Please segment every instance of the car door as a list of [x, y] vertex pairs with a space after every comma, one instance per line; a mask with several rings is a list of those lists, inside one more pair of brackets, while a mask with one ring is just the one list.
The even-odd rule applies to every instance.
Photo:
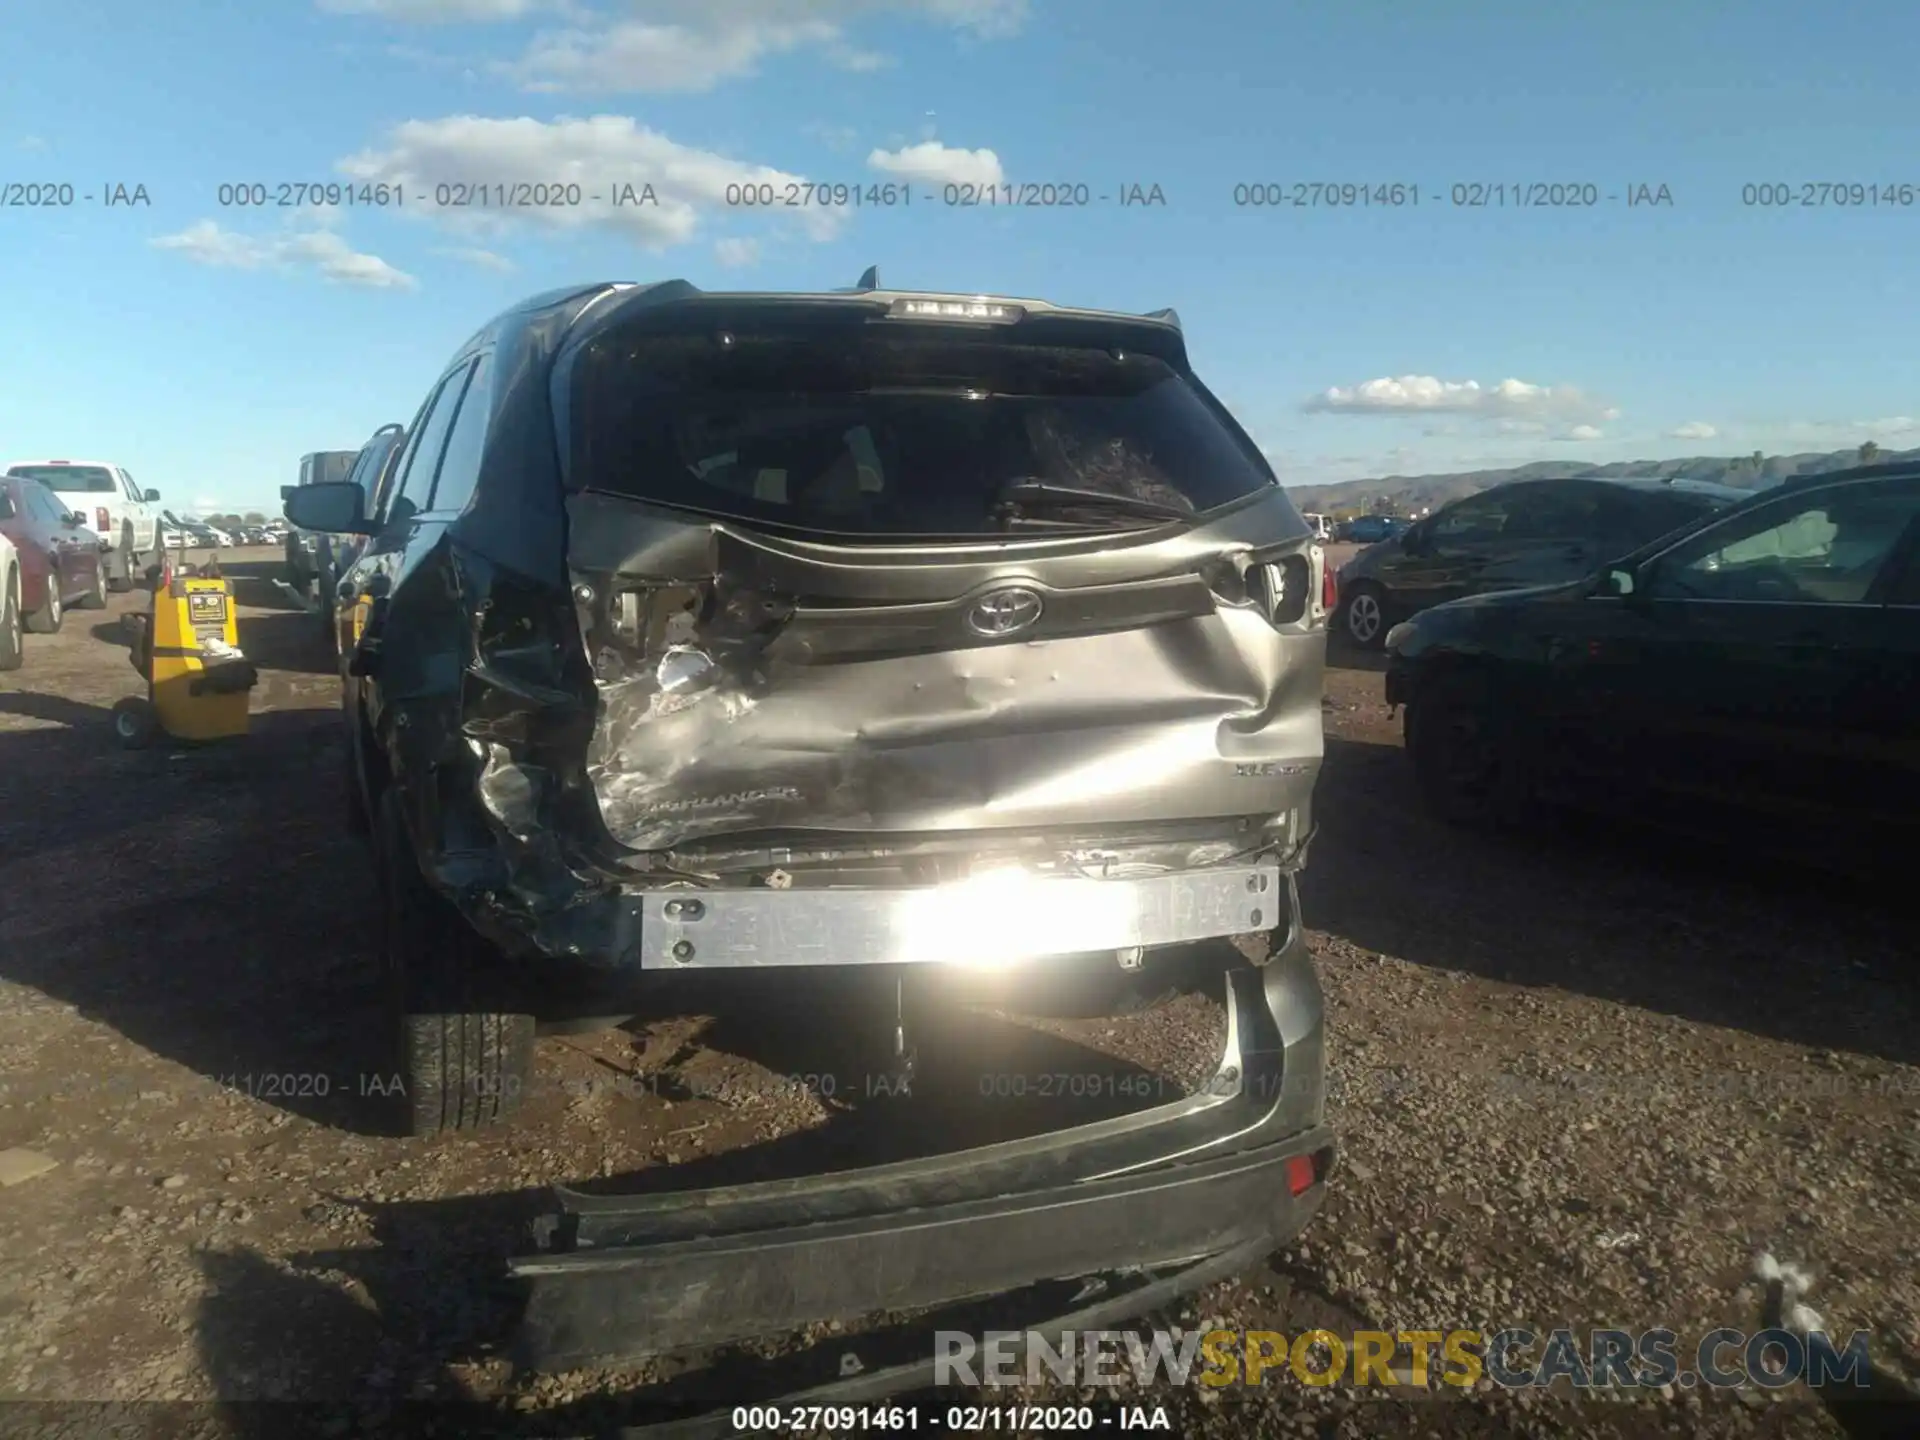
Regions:
[[351, 601], [338, 606], [343, 616], [341, 638], [343, 697], [349, 715], [360, 713], [376, 727], [387, 699], [381, 672], [384, 619], [391, 594], [402, 584], [413, 563], [437, 540], [441, 529], [426, 517], [442, 454], [475, 362], [468, 356], [440, 380], [409, 430], [407, 443], [377, 513], [369, 517], [373, 531], [359, 551], [340, 585]]
[[1864, 761], [1874, 766], [1881, 781], [1863, 799], [1864, 826], [1873, 843], [1897, 854], [1896, 847], [1910, 852], [1920, 833], [1920, 525], [1909, 528], [1895, 572], [1887, 585], [1883, 615], [1884, 640], [1866, 686], [1859, 743]]
[[40, 483], [23, 482], [22, 489], [32, 514], [32, 540], [40, 546], [47, 558], [51, 584], [57, 585], [62, 602], [68, 602], [84, 591], [91, 589], [91, 565], [87, 564], [86, 579], [81, 578], [82, 557], [77, 536], [88, 535], [87, 546], [97, 554], [97, 542], [92, 540], [89, 532], [77, 529], [69, 517], [69, 509], [61, 498]]
[[1512, 504], [1513, 486], [1499, 487], [1452, 503], [1389, 543], [1395, 547], [1374, 572], [1388, 591], [1390, 608], [1397, 614], [1406, 614], [1477, 591], [1484, 571], [1496, 556]]
[[1749, 824], [1754, 811], [1776, 840], [1817, 828], [1831, 841], [1868, 809], [1886, 781], [1882, 755], [1890, 741], [1884, 705], [1901, 691], [1889, 660], [1908, 642], [1909, 612], [1888, 602], [1920, 510], [1920, 477], [1797, 487], [1766, 504], [1742, 508], [1647, 563], [1636, 578], [1635, 624], [1612, 672], [1623, 703], [1619, 719], [1640, 741], [1638, 757], [1645, 778], [1677, 820]]

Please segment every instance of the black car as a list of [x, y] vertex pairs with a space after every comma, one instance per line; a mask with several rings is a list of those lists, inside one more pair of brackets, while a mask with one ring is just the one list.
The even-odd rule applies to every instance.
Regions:
[[[297, 534], [290, 532], [287, 542], [289, 549], [300, 544], [310, 569], [313, 603], [319, 616], [324, 643], [337, 646], [342, 619], [339, 586], [364, 546], [366, 537], [357, 535]], [[371, 514], [392, 474], [406, 435], [404, 426], [391, 422], [378, 428], [357, 454], [343, 481], [355, 485], [366, 499], [363, 506]], [[302, 483], [329, 483], [310, 479]]]
[[[712, 295], [684, 282], [601, 285], [537, 296], [476, 333], [438, 379], [371, 514], [357, 484], [301, 486], [286, 502], [294, 525], [370, 537], [342, 587], [353, 603], [343, 698], [356, 795], [379, 870], [407, 1120], [416, 1133], [489, 1122], [522, 1097], [535, 1028], [579, 982], [634, 1010], [682, 974], [763, 1002], [780, 973], [884, 1000], [885, 1014], [844, 1010], [892, 1048], [983, 962], [1009, 981], [1088, 958], [1109, 973], [1156, 966], [1166, 951], [1217, 956], [1230, 1019], [1210, 1092], [1027, 1138], [864, 1170], [670, 1195], [574, 1197], [549, 1231], [563, 1251], [529, 1263], [534, 1354], [578, 1360], [581, 1346], [699, 1346], [824, 1315], [922, 1306], [1125, 1265], [1179, 1290], [1270, 1251], [1318, 1206], [1334, 1150], [1324, 1122], [1321, 995], [1299, 920], [1294, 877], [1312, 830], [1328, 591], [1316, 540], [1251, 440], [1192, 372], [1177, 317], [1068, 309], [1036, 301], [879, 290], [869, 274], [859, 291]], [[1138, 1295], [1091, 1302], [1099, 1313], [1135, 1314]]]
[[1676, 529], [1746, 498], [1751, 492], [1702, 482], [1568, 478], [1513, 482], [1458, 500], [1354, 557], [1339, 572], [1340, 609], [1334, 627], [1338, 636], [1363, 648], [1378, 648], [1391, 625], [1431, 605], [1482, 592], [1571, 580]]
[[1845, 864], [1907, 854], [1920, 827], [1920, 467], [1889, 464], [1806, 478], [1759, 494], [1572, 583], [1482, 595], [1431, 608], [1388, 634], [1387, 701], [1406, 708], [1404, 736], [1423, 792], [1436, 814], [1466, 823], [1520, 819], [1544, 803], [1566, 803], [1828, 856]]

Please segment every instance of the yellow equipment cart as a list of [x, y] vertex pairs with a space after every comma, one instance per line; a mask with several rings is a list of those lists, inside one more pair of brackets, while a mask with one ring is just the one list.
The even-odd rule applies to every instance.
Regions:
[[214, 563], [195, 571], [176, 571], [169, 562], [148, 571], [152, 597], [151, 616], [132, 615], [132, 663], [147, 681], [147, 696], [125, 698], [113, 707], [116, 734], [125, 747], [140, 748], [163, 736], [182, 742], [203, 742], [244, 735], [249, 727], [250, 697], [259, 673], [240, 651], [232, 588]]

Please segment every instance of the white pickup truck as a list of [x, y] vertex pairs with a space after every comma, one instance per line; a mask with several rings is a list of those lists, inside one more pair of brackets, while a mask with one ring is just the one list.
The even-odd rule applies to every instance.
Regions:
[[36, 479], [60, 496], [102, 540], [113, 541], [108, 563], [108, 583], [115, 591], [127, 591], [155, 558], [159, 545], [159, 491], [140, 489], [126, 468], [110, 462], [75, 460], [17, 461], [7, 466], [7, 474]]

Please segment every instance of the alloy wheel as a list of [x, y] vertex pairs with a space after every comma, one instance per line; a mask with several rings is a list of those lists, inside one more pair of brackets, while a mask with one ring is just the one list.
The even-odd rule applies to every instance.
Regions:
[[1361, 646], [1370, 645], [1381, 632], [1383, 621], [1383, 615], [1378, 599], [1369, 591], [1362, 590], [1352, 596], [1347, 605], [1347, 628], [1350, 637]]

